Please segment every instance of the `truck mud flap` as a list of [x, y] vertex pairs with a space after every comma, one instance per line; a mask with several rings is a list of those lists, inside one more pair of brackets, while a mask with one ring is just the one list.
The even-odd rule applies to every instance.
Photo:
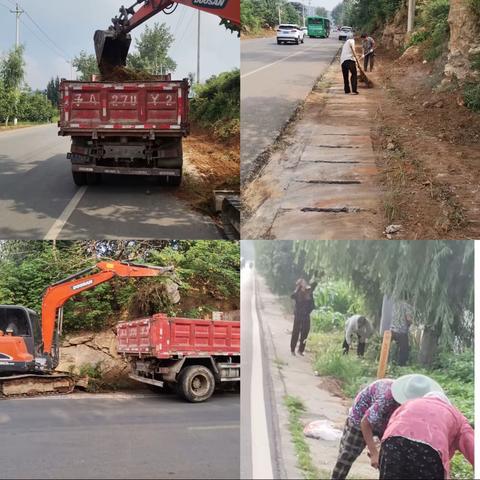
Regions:
[[27, 374], [5, 377], [0, 377], [0, 398], [5, 398], [23, 396], [33, 396], [59, 394], [65, 394], [72, 393], [75, 387], [74, 380], [72, 376], [66, 374], [42, 375]]
[[118, 167], [87, 166], [86, 166], [72, 164], [72, 172], [96, 173], [119, 175], [156, 176], [159, 177], [181, 177], [182, 169], [172, 169], [150, 168], [140, 168]]
[[164, 386], [164, 382], [144, 377], [131, 373], [128, 377], [136, 381], [159, 387], [163, 387]]

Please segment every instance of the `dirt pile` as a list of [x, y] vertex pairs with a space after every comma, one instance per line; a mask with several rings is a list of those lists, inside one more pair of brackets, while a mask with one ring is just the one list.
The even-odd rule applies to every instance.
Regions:
[[110, 69], [106, 69], [102, 75], [102, 81], [117, 82], [140, 81], [145, 81], [162, 80], [162, 76], [156, 76], [142, 70], [134, 70], [127, 67], [122, 66], [118, 66]]

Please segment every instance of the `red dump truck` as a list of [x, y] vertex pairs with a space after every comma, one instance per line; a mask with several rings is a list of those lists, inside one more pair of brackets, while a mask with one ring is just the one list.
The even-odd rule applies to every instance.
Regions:
[[189, 133], [189, 85], [188, 80], [172, 81], [169, 75], [154, 80], [118, 82], [99, 81], [85, 82], [62, 80], [60, 88], [60, 110], [59, 135], [72, 137], [71, 152], [66, 156], [71, 160], [73, 179], [77, 185], [91, 184], [99, 182], [102, 174], [121, 174], [155, 176], [168, 185], [177, 186], [181, 184], [183, 159], [182, 146], [182, 138]]
[[240, 380], [240, 321], [206, 320], [172, 317], [162, 314], [157, 314], [150, 317], [122, 323], [117, 326], [117, 351], [125, 356], [131, 366], [132, 372], [129, 376], [134, 380], [158, 387], [168, 386], [174, 388], [181, 397], [191, 402], [201, 402], [210, 398], [216, 387], [229, 383], [238, 385]]

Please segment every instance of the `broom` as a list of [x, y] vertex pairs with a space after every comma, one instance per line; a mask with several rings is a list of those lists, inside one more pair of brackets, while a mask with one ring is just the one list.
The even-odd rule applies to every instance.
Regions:
[[352, 51], [358, 67], [360, 73], [359, 78], [360, 81], [366, 84], [367, 88], [373, 88], [374, 85], [372, 81], [368, 78], [366, 74], [362, 68], [355, 52], [352, 47]]

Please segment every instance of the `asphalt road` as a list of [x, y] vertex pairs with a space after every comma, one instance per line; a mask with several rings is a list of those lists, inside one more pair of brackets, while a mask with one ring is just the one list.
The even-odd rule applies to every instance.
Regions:
[[238, 394], [219, 393], [203, 404], [191, 404], [179, 401], [175, 395], [135, 394], [91, 395], [81, 394], [59, 397], [7, 400], [0, 401], [0, 425], [2, 444], [0, 458], [2, 478], [81, 478], [239, 478], [240, 408]]
[[242, 256], [247, 259], [247, 266], [242, 269], [241, 276], [242, 366], [241, 414], [241, 478], [265, 479], [270, 478], [281, 478], [277, 470], [278, 464], [276, 460], [277, 440], [275, 433], [271, 393], [271, 375], [264, 344], [264, 335], [257, 313], [256, 302], [254, 269], [248, 264], [253, 256], [253, 244], [245, 240], [242, 244]]
[[188, 204], [176, 197], [170, 189], [158, 185], [154, 179], [113, 176], [107, 177], [102, 184], [80, 188], [74, 185], [71, 177], [70, 162], [66, 157], [71, 139], [57, 136], [57, 127], [52, 125], [0, 132], [0, 239], [87, 239], [91, 238], [180, 239], [216, 239], [222, 237], [210, 218], [192, 210]]
[[277, 45], [274, 36], [273, 38], [246, 40], [242, 41], [241, 56], [241, 141], [242, 181], [249, 175], [258, 156], [274, 143], [279, 134], [298, 106], [306, 97], [311, 90], [317, 78], [325, 72], [341, 46], [341, 42], [334, 38], [324, 39], [311, 39], [306, 36], [304, 45], [287, 44]]

